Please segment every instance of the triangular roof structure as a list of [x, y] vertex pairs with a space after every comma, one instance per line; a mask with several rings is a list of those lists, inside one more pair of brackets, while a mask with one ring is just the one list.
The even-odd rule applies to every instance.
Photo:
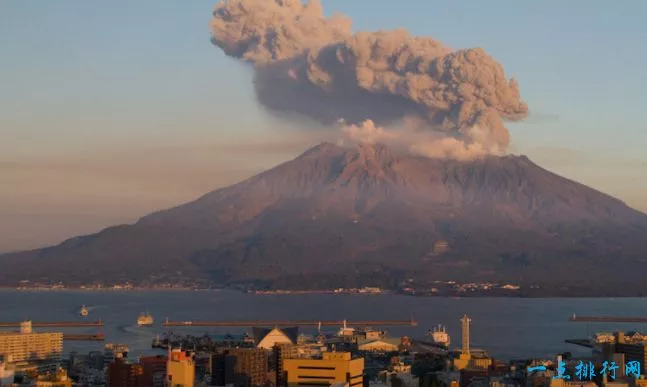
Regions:
[[256, 347], [271, 349], [276, 344], [297, 344], [298, 336], [298, 327], [279, 328], [277, 327], [272, 328], [254, 327], [252, 330], [254, 338], [254, 343]]

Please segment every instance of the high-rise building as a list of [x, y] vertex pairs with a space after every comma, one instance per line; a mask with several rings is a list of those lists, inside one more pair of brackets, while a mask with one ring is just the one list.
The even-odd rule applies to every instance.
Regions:
[[284, 361], [287, 359], [292, 359], [299, 358], [299, 346], [294, 344], [279, 344], [274, 347], [273, 352], [273, 361], [272, 368], [274, 372], [276, 380], [276, 386], [285, 386], [287, 382], [285, 381], [283, 376], [284, 372]]
[[261, 348], [236, 348], [214, 355], [212, 359], [212, 384], [217, 385], [223, 385], [232, 384], [237, 387], [252, 387], [265, 385], [268, 380], [268, 358], [269, 352]]
[[11, 363], [15, 365], [17, 371], [35, 370], [39, 372], [55, 371], [60, 363], [63, 344], [63, 333], [37, 333], [32, 331], [32, 326], [31, 321], [26, 321], [21, 323], [19, 332], [0, 332], [0, 356], [5, 363]]
[[143, 379], [144, 387], [164, 387], [165, 383], [166, 375], [167, 357], [159, 355], [157, 356], [140, 357], [139, 363], [143, 368]]
[[129, 363], [122, 357], [117, 357], [114, 362], [109, 364], [107, 370], [107, 378], [106, 385], [109, 387], [144, 387], [144, 382], [143, 377], [144, 373], [144, 369], [142, 365]]
[[192, 353], [178, 349], [173, 349], [169, 354], [166, 370], [166, 379], [168, 387], [193, 387], [195, 380], [195, 365], [194, 356]]
[[287, 386], [327, 386], [339, 383], [347, 383], [349, 387], [357, 387], [363, 385], [364, 377], [364, 359], [360, 358], [352, 359], [350, 352], [330, 352], [323, 354], [323, 359], [285, 359], [283, 363], [284, 377], [287, 382]]

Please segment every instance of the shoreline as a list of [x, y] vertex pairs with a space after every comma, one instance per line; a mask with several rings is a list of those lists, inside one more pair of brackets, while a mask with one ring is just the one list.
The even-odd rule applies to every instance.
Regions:
[[341, 295], [376, 296], [400, 296], [430, 298], [452, 298], [457, 299], [480, 298], [510, 298], [533, 299], [546, 299], [603, 298], [608, 299], [619, 298], [623, 299], [638, 298], [647, 298], [647, 296], [640, 294], [628, 294], [622, 295], [586, 293], [581, 292], [561, 294], [527, 294], [521, 291], [494, 294], [483, 292], [435, 294], [413, 294], [389, 290], [378, 292], [364, 292], [353, 290], [344, 291], [332, 290], [288, 290], [266, 291], [253, 291], [230, 288], [184, 288], [148, 287], [114, 288], [105, 287], [98, 288], [76, 287], [54, 288], [22, 288], [7, 286], [0, 286], [0, 292], [6, 292], [10, 291], [21, 292], [101, 292], [107, 293], [116, 292], [122, 293], [132, 292], [233, 292], [258, 296], [287, 296], [310, 295]]

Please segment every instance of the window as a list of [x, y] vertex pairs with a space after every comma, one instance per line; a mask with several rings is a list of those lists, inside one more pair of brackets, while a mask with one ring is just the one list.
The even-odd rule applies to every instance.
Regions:
[[297, 368], [301, 369], [316, 370], [335, 370], [335, 367], [324, 367], [318, 366], [320, 367], [314, 366], [300, 366]]

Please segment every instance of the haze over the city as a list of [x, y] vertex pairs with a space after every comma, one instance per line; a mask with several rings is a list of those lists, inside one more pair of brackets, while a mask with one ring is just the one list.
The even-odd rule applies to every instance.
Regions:
[[[311, 123], [281, 120], [271, 116], [258, 105], [253, 89], [251, 69], [226, 56], [210, 42], [209, 24], [216, 1], [166, 2], [89, 2], [64, 0], [55, 2], [5, 2], [0, 5], [1, 59], [0, 78], [0, 252], [38, 247], [115, 224], [131, 222], [152, 211], [185, 202], [215, 188], [231, 184], [299, 154], [318, 141], [320, 128]], [[478, 3], [406, 1], [392, 2], [323, 0], [326, 16], [338, 11], [353, 19], [353, 30], [374, 30], [404, 27], [414, 35], [434, 37], [453, 49], [481, 47], [503, 65], [506, 75], [518, 80], [522, 100], [530, 106], [527, 119], [506, 125], [512, 136], [508, 152], [526, 155], [545, 168], [622, 199], [635, 208], [647, 213], [647, 117], [644, 94], [647, 78], [643, 70], [647, 54], [642, 48], [647, 37], [642, 21], [647, 5], [637, 0], [617, 4], [601, 1], [547, 1], [531, 3], [504, 1]]]

